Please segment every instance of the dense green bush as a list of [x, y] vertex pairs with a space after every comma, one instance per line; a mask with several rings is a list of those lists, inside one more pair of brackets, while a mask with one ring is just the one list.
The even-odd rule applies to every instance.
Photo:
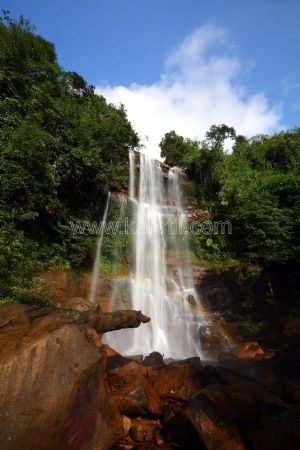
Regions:
[[127, 181], [127, 171], [123, 169], [127, 163], [129, 147], [138, 144], [137, 136], [127, 118], [124, 108], [108, 104], [103, 97], [95, 94], [93, 86], [88, 86], [81, 76], [73, 72], [66, 72], [57, 62], [54, 45], [37, 35], [29, 22], [22, 17], [17, 21], [12, 20], [5, 11], [0, 21], [0, 222], [0, 297], [23, 299], [30, 297], [28, 290], [35, 275], [45, 267], [61, 266], [84, 267], [91, 265], [95, 240], [88, 236], [72, 236], [68, 220], [99, 220], [103, 211], [107, 192]]
[[[287, 311], [290, 307], [295, 310], [300, 308], [299, 281], [300, 243], [300, 128], [267, 136], [257, 136], [251, 139], [236, 134], [233, 128], [222, 125], [211, 127], [204, 141], [192, 141], [177, 135], [174, 131], [167, 133], [161, 142], [160, 146], [167, 163], [180, 166], [189, 174], [193, 181], [188, 194], [189, 202], [196, 204], [201, 208], [209, 209], [212, 220], [230, 221], [232, 225], [232, 235], [215, 234], [211, 236], [201, 235], [194, 236], [194, 245], [198, 258], [205, 263], [226, 266], [229, 260], [239, 260], [241, 264], [258, 265], [270, 283], [270, 291], [276, 301], [286, 306]], [[231, 153], [225, 152], [224, 145], [227, 138], [232, 139], [233, 149]], [[260, 301], [258, 296], [253, 295], [251, 302], [248, 290], [247, 298], [250, 303], [256, 299]]]

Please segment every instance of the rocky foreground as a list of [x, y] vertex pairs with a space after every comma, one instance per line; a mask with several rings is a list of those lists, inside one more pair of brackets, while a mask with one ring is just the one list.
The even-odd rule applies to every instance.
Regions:
[[277, 354], [270, 359], [264, 359], [259, 350], [259, 359], [251, 359], [251, 352], [220, 352], [217, 363], [203, 362], [196, 358], [166, 363], [158, 353], [153, 353], [143, 360], [139, 357], [125, 358], [101, 343], [100, 330], [76, 311], [48, 308], [36, 309], [23, 305], [10, 305], [1, 307], [0, 332], [0, 444], [1, 450], [55, 450], [164, 449], [253, 450], [300, 449], [300, 363], [298, 358], [300, 347], [299, 335], [296, 328]]

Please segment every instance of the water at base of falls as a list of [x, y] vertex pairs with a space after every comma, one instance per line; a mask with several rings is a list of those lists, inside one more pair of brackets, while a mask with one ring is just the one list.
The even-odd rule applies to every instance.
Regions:
[[201, 304], [193, 285], [192, 267], [188, 263], [189, 252], [186, 234], [186, 218], [183, 209], [180, 182], [180, 173], [175, 169], [170, 169], [167, 176], [163, 172], [159, 162], [150, 158], [144, 154], [140, 153], [138, 197], [134, 197], [135, 193], [135, 153], [130, 152], [130, 169], [129, 198], [135, 221], [135, 232], [133, 236], [133, 244], [134, 266], [132, 276], [127, 280], [116, 280], [110, 305], [111, 310], [120, 309], [120, 301], [116, 301], [117, 298], [125, 298], [121, 291], [127, 290], [127, 299], [123, 307], [138, 310], [151, 317], [151, 321], [135, 329], [120, 330], [106, 333], [103, 340], [123, 355], [146, 355], [153, 351], [158, 351], [166, 358], [180, 359], [198, 355], [201, 356], [199, 329], [201, 322]]

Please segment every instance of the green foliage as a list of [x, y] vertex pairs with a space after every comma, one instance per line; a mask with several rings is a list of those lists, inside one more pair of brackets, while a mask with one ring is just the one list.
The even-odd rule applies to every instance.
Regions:
[[39, 296], [41, 303], [46, 302], [41, 293], [28, 291], [36, 288], [32, 280], [41, 269], [61, 267], [85, 267], [91, 265], [94, 252], [94, 241], [91, 236], [73, 236], [68, 225], [69, 219], [99, 220], [103, 211], [107, 191], [116, 188], [125, 181], [124, 171], [128, 158], [128, 147], [137, 145], [137, 136], [128, 120], [123, 106], [118, 107], [107, 103], [103, 96], [95, 94], [93, 86], [89, 86], [78, 73], [64, 71], [57, 61], [54, 45], [35, 33], [31, 23], [22, 17], [17, 21], [12, 20], [5, 11], [0, 21], [0, 217], [0, 297], [35, 302]]
[[82, 320], [80, 312], [73, 310], [66, 310], [68, 311], [64, 311], [61, 316], [62, 318], [71, 319], [77, 322], [78, 323], [80, 323]]
[[278, 313], [278, 305], [274, 298], [270, 281], [268, 275], [262, 266], [256, 264], [244, 263], [240, 263], [232, 266], [223, 271], [221, 275], [226, 285], [229, 286], [235, 303], [235, 310], [241, 314], [245, 319], [248, 317], [250, 318], [257, 314], [256, 320], [266, 317], [270, 319]]
[[183, 138], [182, 136], [178, 136], [174, 131], [167, 133], [160, 143], [161, 155], [166, 158], [166, 162], [171, 165], [176, 165], [185, 169], [188, 175], [197, 182], [195, 186], [198, 205], [203, 207], [215, 200], [216, 196], [220, 189], [220, 173], [224, 158], [223, 145], [226, 138], [234, 134], [234, 130], [224, 125], [218, 127], [213, 125], [206, 136], [206, 140], [202, 142]]
[[[277, 299], [297, 310], [299, 303], [299, 280], [298, 274], [300, 259], [300, 128], [275, 134], [271, 137], [263, 135], [248, 139], [235, 133], [234, 129], [223, 125], [217, 126], [213, 125], [207, 133], [204, 141], [192, 141], [176, 135], [174, 131], [166, 134], [161, 143], [162, 154], [170, 164], [176, 164], [185, 170], [193, 180], [187, 195], [189, 203], [210, 210], [212, 220], [230, 221], [232, 225], [232, 235], [215, 234], [208, 236], [201, 234], [195, 235], [193, 244], [199, 260], [207, 264], [221, 265], [226, 266], [227, 261], [238, 261], [242, 263], [259, 264], [272, 286], [270, 291]], [[242, 302], [250, 308], [255, 302], [252, 283]], [[233, 150], [230, 155], [223, 149], [226, 138], [233, 139]], [[241, 284], [247, 285], [248, 281], [243, 277]], [[276, 281], [279, 277], [280, 283]]]
[[5, 298], [0, 298], [0, 307], [3, 306], [10, 304], [14, 304], [19, 302], [15, 299], [11, 297], [3, 297]]
[[101, 256], [100, 263], [99, 273], [104, 276], [110, 276], [115, 275], [121, 272], [124, 267], [124, 265], [118, 262], [112, 262], [109, 258], [105, 256]]
[[0, 226], [0, 298], [5, 302], [17, 302], [41, 305], [50, 303], [50, 292], [46, 290], [37, 275], [45, 269], [56, 268], [66, 268], [68, 263], [61, 257], [57, 251], [49, 245], [45, 246], [38, 242], [25, 236], [24, 232], [17, 230], [13, 224], [8, 224]]
[[38, 244], [34, 241], [25, 237], [21, 231], [16, 230], [13, 225], [8, 225], [0, 227], [0, 296], [3, 297], [11, 296], [12, 290], [15, 286], [21, 286], [30, 287], [31, 281], [37, 270], [41, 270], [43, 267], [42, 263], [38, 261]]
[[199, 260], [207, 260], [215, 263], [220, 262], [225, 260], [226, 256], [224, 252], [225, 248], [223, 236], [213, 232], [213, 223], [209, 220], [205, 220], [202, 225], [206, 226], [206, 229], [211, 229], [212, 232], [208, 234], [202, 231], [201, 227], [193, 233], [193, 245], [197, 256]]
[[38, 306], [44, 306], [51, 305], [51, 293], [43, 286], [39, 280], [31, 285], [33, 286], [28, 287], [14, 286], [11, 291], [14, 299], [18, 302]]

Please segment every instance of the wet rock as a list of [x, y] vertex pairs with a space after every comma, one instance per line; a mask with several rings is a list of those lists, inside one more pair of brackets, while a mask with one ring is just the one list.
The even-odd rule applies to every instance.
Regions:
[[49, 308], [37, 310], [30, 308], [19, 308], [21, 319], [15, 314], [16, 307], [1, 309], [1, 318], [14, 316], [14, 322], [5, 326], [0, 329], [0, 413], [1, 421], [0, 434], [1, 450], [63, 450], [96, 449], [107, 450], [118, 440], [121, 432], [121, 418], [110, 396], [105, 379], [105, 355], [91, 343], [87, 339], [83, 326], [65, 317], [62, 311]]
[[254, 450], [280, 450], [284, 449], [293, 450], [299, 450], [300, 446], [300, 423], [299, 416], [285, 415], [267, 420], [262, 423], [254, 430], [248, 433], [250, 448]]
[[240, 421], [257, 420], [258, 416], [258, 412], [255, 400], [253, 396], [247, 392], [241, 391], [237, 389], [233, 386], [213, 384], [210, 384], [199, 392], [204, 395], [225, 414], [227, 418]]
[[113, 356], [116, 355], [121, 355], [118, 352], [108, 345], [104, 343], [102, 348], [105, 353], [106, 353], [107, 357]]
[[265, 353], [261, 346], [256, 342], [245, 342], [247, 343], [242, 343], [234, 347], [231, 351], [231, 353], [239, 358], [244, 359], [256, 359], [263, 358], [265, 354]]
[[205, 395], [199, 394], [191, 399], [187, 407], [183, 410], [182, 414], [186, 417], [196, 432], [200, 440], [204, 445], [207, 450], [246, 450], [246, 446], [240, 433], [234, 423], [229, 420], [222, 413]]
[[162, 408], [162, 404], [160, 399], [147, 379], [145, 377], [134, 380], [123, 387], [114, 389], [112, 392], [116, 405], [121, 413], [131, 417], [136, 417], [140, 416], [145, 417], [157, 417], [161, 414]]
[[129, 280], [123, 279], [115, 280], [114, 293], [110, 300], [110, 309], [111, 311], [115, 311], [121, 309], [132, 309], [131, 288], [131, 284]]
[[69, 308], [79, 312], [86, 311], [93, 309], [95, 309], [96, 305], [88, 301], [87, 299], [78, 297], [76, 297], [68, 299], [67, 306]]
[[291, 406], [278, 395], [282, 391], [276, 392], [267, 386], [251, 378], [224, 367], [217, 367], [213, 368], [207, 369], [205, 375], [210, 378], [210, 382], [214, 382], [216, 384], [227, 385], [234, 389], [243, 396], [245, 394], [250, 398], [255, 400], [259, 418], [269, 417], [283, 412], [292, 410]]
[[0, 323], [0, 328], [4, 327], [8, 325], [14, 325], [29, 322], [29, 317], [28, 312], [32, 311], [32, 309], [29, 305], [19, 304], [9, 304], [11, 305], [6, 305], [2, 306], [0, 310], [1, 314]]
[[285, 321], [283, 328], [283, 332], [284, 336], [286, 336], [290, 338], [293, 337], [299, 337], [300, 335], [300, 317], [291, 317]]
[[163, 357], [159, 352], [152, 352], [146, 357], [145, 358], [143, 362], [143, 365], [147, 367], [161, 367], [165, 365]]
[[131, 419], [128, 417], [124, 415], [122, 418], [123, 435], [126, 436], [129, 432], [131, 425]]
[[300, 378], [300, 358], [296, 356], [300, 354], [300, 340], [296, 340], [296, 341], [284, 348], [276, 357], [273, 362], [280, 377], [286, 380]]
[[136, 380], [141, 379], [144, 377], [147, 377], [149, 369], [135, 361], [130, 361], [129, 363], [113, 369], [108, 371], [108, 381], [112, 390], [125, 386]]
[[202, 366], [199, 358], [195, 357], [196, 358], [190, 358], [186, 360], [174, 363], [160, 369], [158, 375], [154, 384], [154, 388], [161, 398], [172, 398], [185, 401], [189, 399], [189, 398], [203, 387]]
[[202, 222], [203, 221], [209, 219], [210, 215], [209, 211], [197, 208], [194, 206], [189, 205], [186, 209], [186, 214], [188, 219], [191, 220]]
[[[89, 305], [89, 296], [92, 279], [92, 273], [77, 272], [70, 270], [52, 270], [41, 273], [41, 278], [46, 288], [51, 294], [53, 300], [56, 305], [72, 308], [71, 303], [75, 301], [79, 304], [79, 307], [85, 308], [84, 305]], [[109, 299], [111, 296], [113, 286], [112, 281], [105, 278], [101, 278], [101, 283], [98, 283], [96, 298]]]
[[218, 359], [221, 364], [225, 367], [233, 371], [240, 376], [245, 377], [248, 379], [252, 379], [252, 381], [258, 382], [265, 386], [269, 390], [273, 392], [282, 397], [283, 393], [283, 382], [279, 375], [277, 370], [276, 365], [273, 360], [264, 360], [260, 361], [255, 359], [254, 360], [248, 359], [240, 359], [234, 356], [235, 355], [230, 356], [226, 353], [221, 353]]
[[136, 447], [135, 443], [132, 438], [128, 435], [127, 435], [120, 439], [120, 440], [117, 445], [112, 448], [111, 450], [131, 450]]
[[226, 364], [227, 363], [235, 362], [238, 358], [238, 357], [233, 354], [229, 351], [220, 351], [217, 358], [218, 362]]
[[143, 357], [144, 359], [143, 355], [132, 355], [128, 356], [128, 358], [135, 361], [139, 363], [142, 363], [143, 361]]
[[163, 445], [164, 445], [164, 439], [162, 435], [161, 430], [159, 428], [155, 428], [153, 432], [153, 437], [155, 444], [159, 447]]
[[143, 419], [137, 418], [139, 419], [132, 420], [130, 432], [130, 434], [133, 440], [140, 443], [143, 442], [153, 442], [154, 440], [154, 432], [157, 428], [158, 431], [161, 427], [160, 421], [156, 421], [147, 419]]
[[227, 348], [227, 340], [225, 336], [222, 332], [221, 329], [211, 322], [207, 322], [201, 324], [199, 328], [199, 335], [201, 346], [202, 351], [205, 355], [207, 359], [215, 359], [216, 356]]
[[129, 363], [133, 361], [132, 360], [131, 358], [123, 357], [123, 356], [116, 352], [107, 358], [107, 370], [110, 371], [117, 368], [124, 366]]
[[89, 328], [87, 327], [85, 331], [85, 335], [88, 341], [92, 343], [96, 348], [100, 349], [102, 346], [101, 338], [94, 328]]
[[285, 387], [285, 392], [288, 399], [290, 401], [293, 403], [298, 404], [300, 405], [300, 378], [296, 378], [298, 379], [293, 379], [286, 382]]

